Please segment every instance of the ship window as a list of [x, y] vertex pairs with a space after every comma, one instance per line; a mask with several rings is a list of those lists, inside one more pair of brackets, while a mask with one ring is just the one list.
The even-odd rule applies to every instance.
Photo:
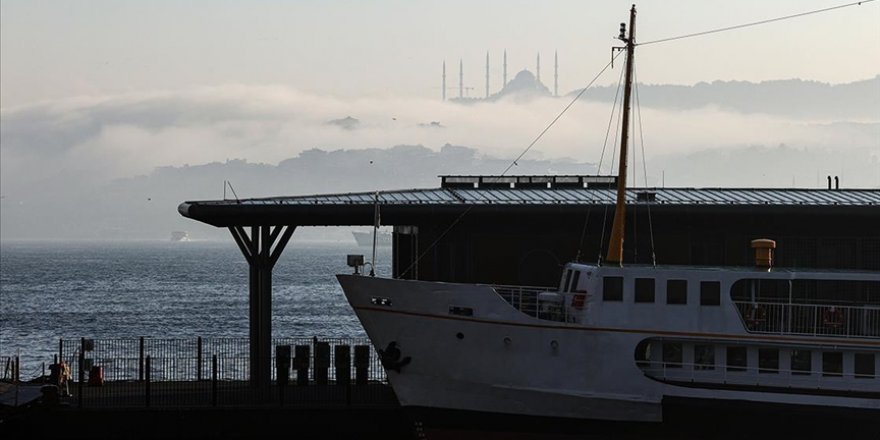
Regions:
[[694, 345], [694, 361], [696, 370], [715, 370], [715, 347], [712, 345]]
[[747, 348], [740, 346], [727, 347], [727, 371], [745, 371], [747, 366]]
[[854, 353], [855, 378], [875, 378], [875, 363], [874, 354], [870, 353]]
[[880, 305], [880, 281], [868, 280], [826, 280], [804, 279], [787, 280], [779, 279], [742, 279], [735, 282], [730, 289], [730, 294], [732, 299], [739, 302], [746, 301], [805, 304], [823, 304], [833, 302], [840, 302], [873, 305]]
[[655, 299], [655, 280], [651, 278], [635, 278], [635, 297], [634, 299], [636, 303], [653, 303]]
[[822, 361], [822, 366], [823, 376], [834, 376], [838, 377], [842, 375], [842, 369], [843, 359], [842, 352], [823, 352]]
[[450, 315], [467, 316], [473, 316], [474, 314], [473, 308], [460, 306], [456, 306], [450, 305], [448, 311]]
[[562, 289], [563, 292], [567, 292], [570, 291], [570, 286], [572, 275], [572, 270], [567, 270], [565, 276], [565, 280]]
[[662, 356], [665, 368], [682, 368], [682, 343], [664, 342], [662, 346]]
[[581, 271], [574, 271], [574, 275], [569, 289], [569, 292], [573, 291], [577, 291], [577, 287], [579, 282], [580, 272]]
[[667, 280], [667, 304], [687, 304], [687, 280]]
[[623, 301], [623, 281], [622, 277], [604, 277], [603, 282], [603, 301]]
[[716, 281], [702, 281], [700, 284], [700, 305], [720, 305], [720, 282]]
[[807, 350], [792, 350], [791, 355], [791, 370], [793, 375], [807, 375], [811, 374], [811, 351]]
[[761, 348], [758, 350], [759, 372], [762, 373], [779, 373], [779, 350], [770, 348]]
[[650, 366], [651, 360], [651, 343], [647, 340], [643, 340], [637, 345], [635, 353], [635, 357], [638, 366], [643, 368]]

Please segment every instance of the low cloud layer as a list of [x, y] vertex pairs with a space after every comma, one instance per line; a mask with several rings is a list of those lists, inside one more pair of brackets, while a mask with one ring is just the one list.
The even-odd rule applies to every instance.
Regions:
[[[568, 103], [570, 98], [540, 98], [526, 103], [507, 100], [465, 105], [412, 98], [382, 99], [377, 98], [349, 99], [311, 94], [283, 87], [228, 86], [176, 92], [143, 93], [104, 97], [87, 97], [0, 110], [0, 188], [3, 198], [3, 236], [16, 236], [24, 217], [6, 215], [10, 208], [26, 203], [47, 204], [103, 193], [121, 180], [153, 175], [156, 167], [175, 167], [243, 159], [248, 162], [275, 165], [310, 149], [337, 150], [385, 149], [397, 145], [421, 145], [436, 152], [447, 144], [467, 146], [504, 164], [516, 157]], [[641, 161], [643, 133], [649, 185], [669, 184], [695, 186], [813, 186], [820, 175], [842, 175], [850, 187], [880, 187], [880, 111], [876, 119], [860, 117], [858, 123], [830, 118], [808, 119], [775, 115], [733, 113], [713, 105], [687, 110], [636, 108], [636, 155]], [[584, 172], [595, 172], [595, 165], [601, 165], [601, 173], [612, 173], [614, 126], [605, 142], [611, 109], [608, 103], [583, 101], [573, 106], [525, 157], [584, 164]], [[748, 167], [751, 154], [764, 174], [743, 179], [743, 171], [729, 165], [734, 161]], [[271, 187], [260, 192], [258, 182], [251, 182], [252, 195], [278, 195]], [[358, 179], [356, 164], [335, 178]], [[346, 125], [328, 122], [349, 117], [357, 121]], [[689, 169], [672, 172], [683, 163], [691, 164]], [[637, 183], [645, 181], [641, 164]], [[400, 181], [398, 187], [409, 187], [414, 182]]]

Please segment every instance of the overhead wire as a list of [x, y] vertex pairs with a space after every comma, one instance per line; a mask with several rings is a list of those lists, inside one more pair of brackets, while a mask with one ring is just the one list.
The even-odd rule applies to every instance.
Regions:
[[[633, 72], [635, 85], [635, 95], [636, 113], [638, 121], [639, 133], [638, 131], [642, 154], [642, 161], [645, 185], [647, 188], [647, 175], [646, 158], [644, 144], [644, 139], [641, 114], [639, 92], [637, 76], [637, 70], [636, 66], [633, 66], [634, 70]], [[653, 230], [653, 224], [651, 212], [651, 201], [647, 200], [647, 208], [649, 232], [651, 251], [652, 265], [656, 267], [657, 263], [656, 252]]]
[[[543, 136], [573, 105], [598, 79], [608, 68], [612, 66], [615, 59], [622, 53], [618, 52], [593, 78], [562, 110], [537, 136], [524, 150], [519, 156], [510, 163], [498, 177], [504, 176], [513, 166], [517, 165], [517, 163]], [[458, 223], [461, 219], [473, 209], [474, 205], [471, 205], [464, 211], [440, 234], [435, 239], [404, 271], [400, 273], [399, 277], [403, 277], [407, 273]]]
[[[605, 152], [610, 131], [616, 112], [613, 110], [617, 108], [617, 103], [623, 81], [623, 75], [626, 69], [621, 69], [618, 84], [616, 91], [614, 100], [612, 106], [612, 110], [609, 117], [608, 127], [607, 127], [599, 162], [597, 169], [597, 173], [601, 174], [601, 170], [604, 159]], [[612, 167], [613, 165], [613, 157], [612, 159]], [[618, 128], [615, 124], [616, 129]], [[618, 116], [619, 119], [619, 113]], [[616, 142], [616, 136], [615, 139]]]
[[636, 43], [635, 46], [642, 46], [677, 40], [733, 30], [785, 20], [814, 14], [821, 13], [852, 6], [856, 6], [875, 1], [876, 0], [864, 0], [855, 2], [795, 14], [736, 25], [704, 31], [688, 34], [649, 41], [641, 43]]
[[[635, 43], [635, 46], [642, 46], [678, 40], [739, 29], [764, 24], [781, 21], [858, 5], [875, 1], [876, 0], [864, 0], [855, 2], [779, 17], [715, 29], [639, 43]], [[620, 55], [621, 51], [612, 58], [600, 71], [545, 128], [539, 134], [524, 150], [519, 156], [511, 162], [499, 176], [504, 176], [526, 154], [561, 117], [609, 67], [613, 65], [614, 60]], [[474, 208], [472, 204], [450, 224], [400, 275], [401, 277], [410, 271], [460, 220]], [[656, 258], [653, 251], [653, 231], [651, 231], [652, 251], [652, 258], [656, 266]], [[644, 167], [644, 147], [642, 138], [643, 162]], [[642, 128], [640, 119], [639, 124], [640, 131]], [[603, 226], [603, 242], [604, 240], [604, 224]], [[647, 175], [645, 166], [645, 177]], [[604, 156], [604, 146], [602, 155]], [[599, 262], [601, 260], [601, 251]]]
[[[631, 132], [633, 135], [630, 141], [632, 145], [630, 149], [633, 152], [632, 157], [632, 183], [631, 188], [636, 188], [638, 184], [637, 182], [638, 172], [637, 174], [638, 151], [634, 148], [636, 141], [636, 134], [635, 127], [637, 118], [633, 117], [631, 123]], [[633, 251], [633, 262], [638, 263], [638, 256], [639, 243], [638, 238], [638, 209], [633, 209], [633, 240], [634, 244]], [[632, 88], [637, 89], [637, 80], [635, 77], [635, 66], [633, 66], [634, 83]], [[644, 153], [641, 161], [644, 163]]]
[[597, 75], [590, 81], [588, 85], [581, 89], [581, 90], [569, 103], [540, 133], [518, 157], [511, 162], [511, 164], [499, 175], [501, 176], [505, 175], [517, 162], [520, 159], [525, 155], [562, 116], [595, 82], [609, 67], [613, 65], [614, 60], [619, 56], [621, 52], [619, 52], [612, 57], [611, 61], [603, 67]]
[[[611, 109], [609, 120], [597, 169], [597, 173], [601, 174], [602, 166], [604, 162], [604, 157], [607, 146], [611, 128], [616, 116], [619, 122], [621, 112], [616, 111], [618, 100], [623, 83], [623, 75], [626, 69], [621, 69], [613, 103]], [[576, 257], [576, 261], [578, 261], [581, 253], [591, 210], [591, 204], [588, 208], [582, 233], [579, 241], [579, 245]], [[603, 233], [603, 237], [600, 242], [600, 254], [599, 261], [601, 261], [602, 245], [601, 243], [604, 242], [604, 229], [607, 224], [607, 205], [603, 213], [603, 219], [602, 223]], [[615, 137], [613, 143], [612, 151], [616, 153], [616, 144], [619, 133], [619, 124], [614, 124], [615, 128]], [[613, 162], [614, 158], [613, 155], [609, 167], [613, 167]], [[618, 55], [623, 53], [621, 50]]]

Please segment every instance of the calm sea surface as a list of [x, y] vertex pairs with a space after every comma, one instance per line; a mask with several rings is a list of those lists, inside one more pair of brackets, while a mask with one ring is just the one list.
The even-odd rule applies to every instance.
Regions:
[[[22, 375], [51, 360], [57, 349], [59, 338], [152, 337], [248, 337], [248, 265], [231, 238], [227, 241], [57, 242], [3, 241], [0, 245], [0, 356], [22, 356]], [[273, 337], [362, 337], [364, 332], [333, 275], [352, 272], [346, 265], [346, 254], [363, 254], [368, 261], [372, 250], [356, 246], [356, 242], [303, 242], [293, 238], [278, 262], [273, 273]], [[377, 276], [390, 273], [390, 248], [379, 248]]]

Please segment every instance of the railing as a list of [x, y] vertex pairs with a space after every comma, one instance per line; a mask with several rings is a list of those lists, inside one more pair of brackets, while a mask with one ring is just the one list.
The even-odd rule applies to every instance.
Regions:
[[841, 391], [880, 392], [880, 384], [875, 375], [864, 375], [856, 374], [845, 376], [840, 373], [824, 373], [820, 371], [808, 371], [777, 368], [736, 366], [727, 365], [653, 361], [638, 361], [639, 366], [646, 375], [652, 378], [669, 382], [678, 382], [716, 384], [735, 386], [774, 387], [830, 390]]
[[[61, 359], [70, 366], [71, 379], [61, 389], [61, 396], [70, 391], [72, 404], [79, 407], [175, 407], [281, 405], [387, 405], [396, 403], [377, 353], [366, 338], [274, 338], [271, 365], [271, 384], [259, 387], [250, 382], [249, 340], [241, 338], [153, 339], [149, 338], [93, 339], [60, 339], [56, 360]], [[31, 384], [49, 383], [52, 375], [29, 380]], [[291, 357], [276, 358], [276, 350], [288, 351]]]
[[802, 335], [827, 335], [847, 337], [861, 337], [876, 338], [880, 337], [880, 307], [872, 306], [852, 306], [797, 304], [766, 302], [735, 302], [739, 313], [745, 324], [748, 331], [758, 333]]
[[519, 311], [530, 316], [540, 319], [559, 322], [570, 322], [562, 295], [556, 296], [549, 298], [541, 298], [540, 293], [557, 293], [555, 288], [549, 287], [514, 286], [506, 285], [491, 285], [492, 288], [507, 302]]

